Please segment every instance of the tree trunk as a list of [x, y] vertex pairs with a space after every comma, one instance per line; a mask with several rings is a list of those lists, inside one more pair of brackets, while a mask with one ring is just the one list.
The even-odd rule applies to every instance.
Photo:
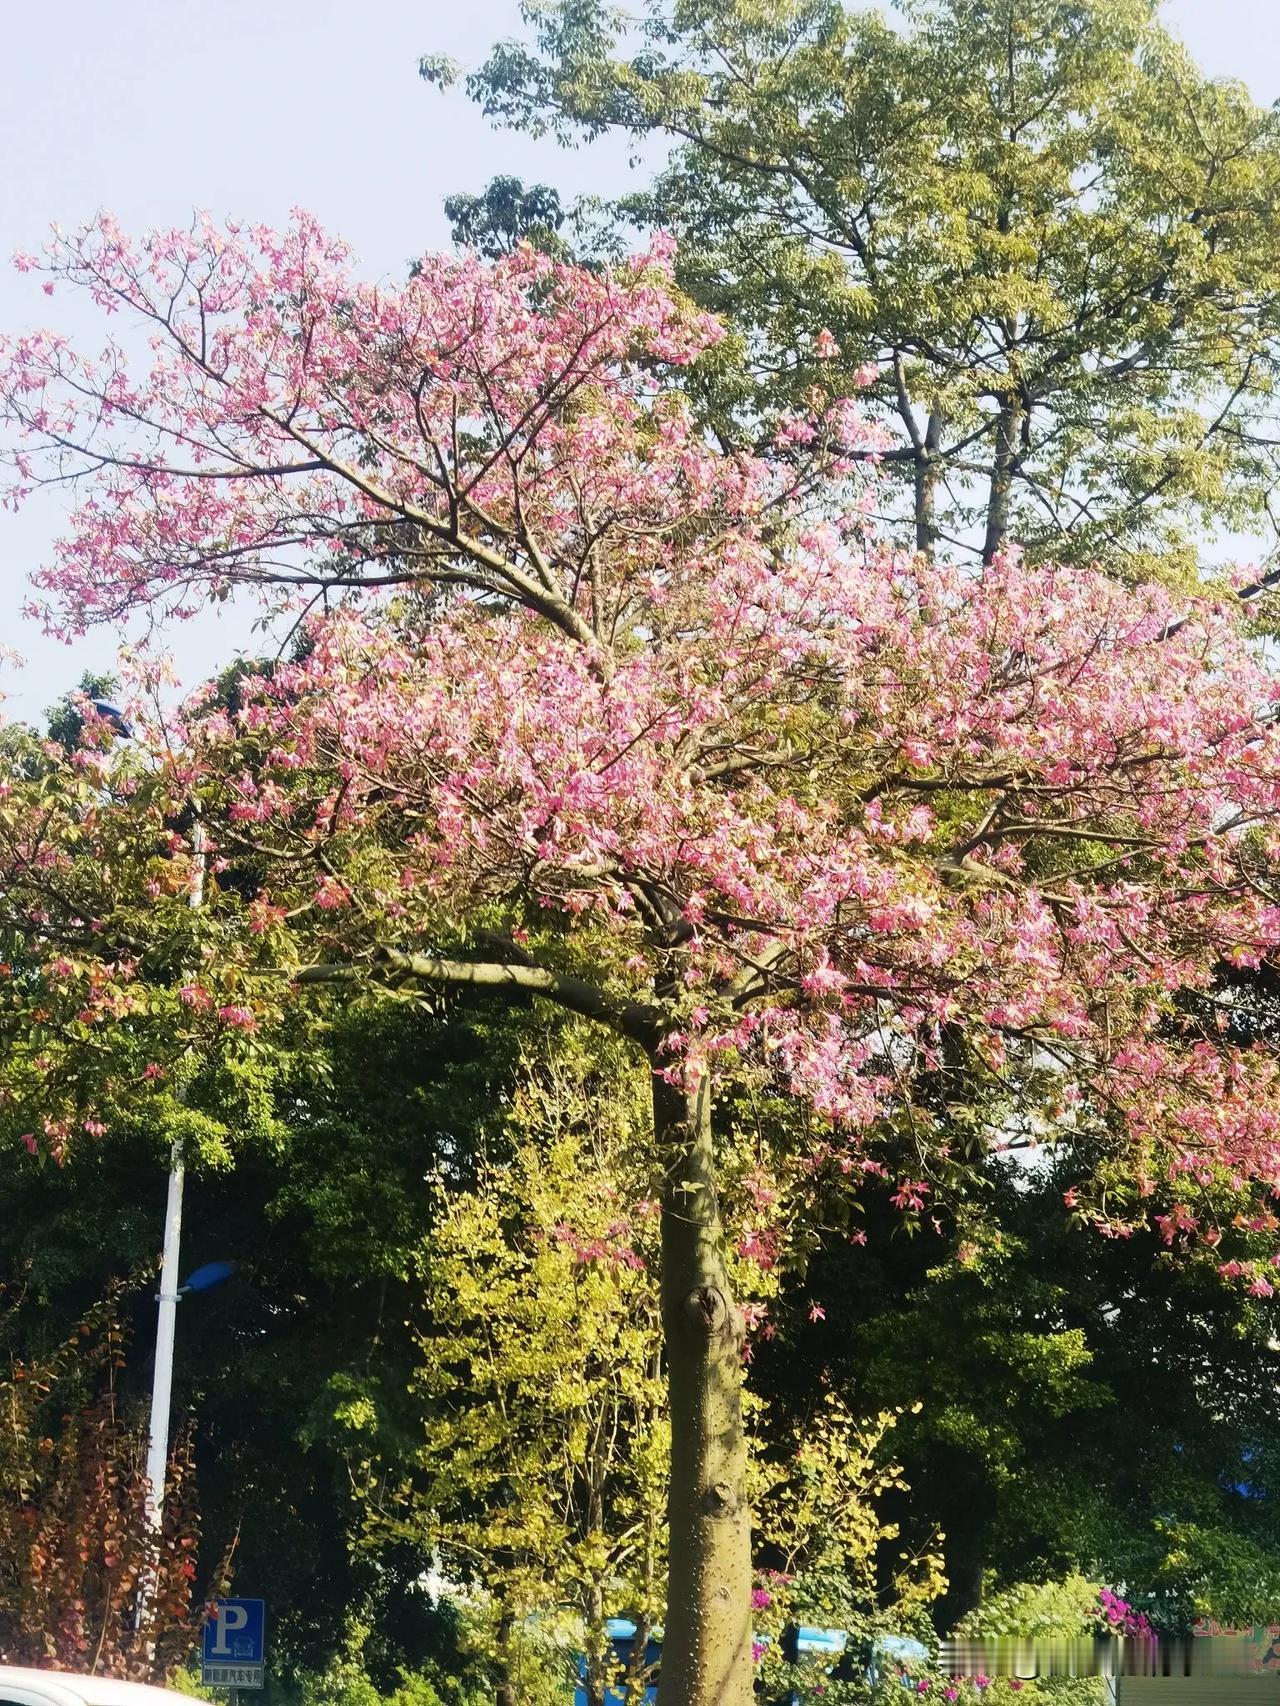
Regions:
[[499, 1677], [495, 1691], [495, 1706], [517, 1706], [516, 1690], [511, 1675], [511, 1657], [510, 1653], [511, 1639], [514, 1627], [514, 1619], [505, 1613], [499, 1620], [497, 1634]]
[[606, 1611], [602, 1589], [597, 1581], [588, 1590], [585, 1612], [586, 1631], [584, 1692], [587, 1706], [604, 1706], [612, 1654], [611, 1645], [606, 1629]]
[[643, 1706], [647, 1690], [647, 1662], [651, 1625], [649, 1617], [643, 1613], [636, 1618], [636, 1631], [626, 1672], [623, 1682], [624, 1699], [627, 1706]]
[[982, 562], [989, 565], [1007, 541], [1011, 492], [1014, 473], [1018, 463], [1018, 443], [1023, 413], [1020, 401], [1012, 399], [1002, 405], [997, 421]]
[[915, 462], [914, 483], [914, 508], [917, 552], [929, 561], [933, 560], [938, 536], [936, 522], [936, 490], [941, 471], [940, 455], [942, 432], [942, 417], [936, 408], [930, 411], [924, 440]]
[[749, 1706], [753, 1695], [750, 1522], [746, 1491], [746, 1446], [741, 1414], [742, 1324], [728, 1284], [715, 1182], [709, 1081], [705, 1073], [690, 1091], [675, 1088], [653, 1075], [655, 1131], [666, 1171], [662, 1217], [662, 1311], [669, 1380], [672, 1454], [669, 1502], [669, 1579], [659, 1684], [660, 1706]]

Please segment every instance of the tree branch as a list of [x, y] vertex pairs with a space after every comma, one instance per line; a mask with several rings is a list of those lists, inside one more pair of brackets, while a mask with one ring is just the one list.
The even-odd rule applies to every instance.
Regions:
[[435, 985], [471, 989], [496, 995], [540, 995], [575, 1013], [601, 1023], [648, 1050], [655, 1046], [660, 1034], [661, 1009], [651, 1003], [613, 1001], [597, 984], [537, 965], [508, 962], [463, 961], [381, 947], [370, 961], [304, 967], [292, 979], [302, 985], [397, 975]]

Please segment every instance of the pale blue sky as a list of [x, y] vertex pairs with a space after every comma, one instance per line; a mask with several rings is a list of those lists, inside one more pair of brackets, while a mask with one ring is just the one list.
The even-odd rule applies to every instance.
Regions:
[[[448, 192], [478, 188], [501, 170], [553, 183], [565, 193], [618, 190], [628, 179], [626, 145], [609, 140], [575, 152], [493, 130], [459, 93], [443, 97], [422, 85], [415, 69], [423, 52], [442, 52], [474, 65], [494, 39], [520, 33], [517, 0], [310, 0], [304, 7], [273, 0], [7, 0], [0, 86], [0, 261], [19, 248], [36, 248], [51, 220], [69, 226], [109, 207], [127, 228], [185, 222], [193, 207], [276, 224], [302, 205], [353, 243], [370, 275], [400, 275], [410, 255], [448, 240], [440, 203]], [[0, 518], [0, 638], [27, 654], [28, 669], [10, 683], [10, 710], [33, 716], [85, 669], [109, 664], [116, 641], [100, 634], [66, 650], [18, 619], [26, 575], [59, 529], [59, 502], [49, 499]], [[1164, 17], [1211, 73], [1244, 77], [1260, 102], [1280, 98], [1280, 35], [1273, 26], [1275, 0], [1169, 0]], [[45, 301], [31, 281], [0, 264], [0, 329], [97, 327], [63, 300]], [[193, 623], [174, 636], [173, 652], [188, 683], [230, 656], [246, 634], [244, 619], [234, 616]]]

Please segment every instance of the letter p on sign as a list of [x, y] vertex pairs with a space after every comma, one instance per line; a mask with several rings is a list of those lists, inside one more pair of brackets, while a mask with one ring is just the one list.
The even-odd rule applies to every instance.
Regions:
[[263, 1600], [230, 1598], [216, 1601], [204, 1626], [203, 1635], [201, 1676], [204, 1684], [235, 1689], [262, 1689], [265, 1684], [265, 1604]]
[[229, 1657], [235, 1650], [228, 1639], [248, 1627], [248, 1608], [244, 1604], [224, 1601], [218, 1604], [216, 1614], [216, 1634], [210, 1650], [213, 1655]]

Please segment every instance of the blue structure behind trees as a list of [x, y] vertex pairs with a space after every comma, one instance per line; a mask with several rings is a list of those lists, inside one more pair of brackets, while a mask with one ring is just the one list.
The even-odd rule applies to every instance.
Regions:
[[[819, 1667], [835, 1665], [848, 1649], [849, 1637], [843, 1630], [801, 1626], [789, 1628], [782, 1637], [782, 1655], [789, 1664]], [[869, 1681], [876, 1682], [880, 1671], [890, 1664], [919, 1664], [929, 1661], [929, 1650], [921, 1643], [907, 1637], [886, 1635], [877, 1639], [867, 1657], [866, 1672]], [[636, 1624], [628, 1619], [612, 1618], [605, 1625], [623, 1677], [633, 1674]], [[643, 1663], [646, 1702], [655, 1702], [657, 1693], [657, 1671], [661, 1654], [661, 1639], [651, 1634], [647, 1640]], [[574, 1694], [574, 1706], [588, 1706], [585, 1658], [578, 1658], [579, 1681]], [[606, 1690], [605, 1706], [626, 1706], [625, 1684]], [[797, 1696], [793, 1693], [779, 1701], [776, 1706], [794, 1706]]]

